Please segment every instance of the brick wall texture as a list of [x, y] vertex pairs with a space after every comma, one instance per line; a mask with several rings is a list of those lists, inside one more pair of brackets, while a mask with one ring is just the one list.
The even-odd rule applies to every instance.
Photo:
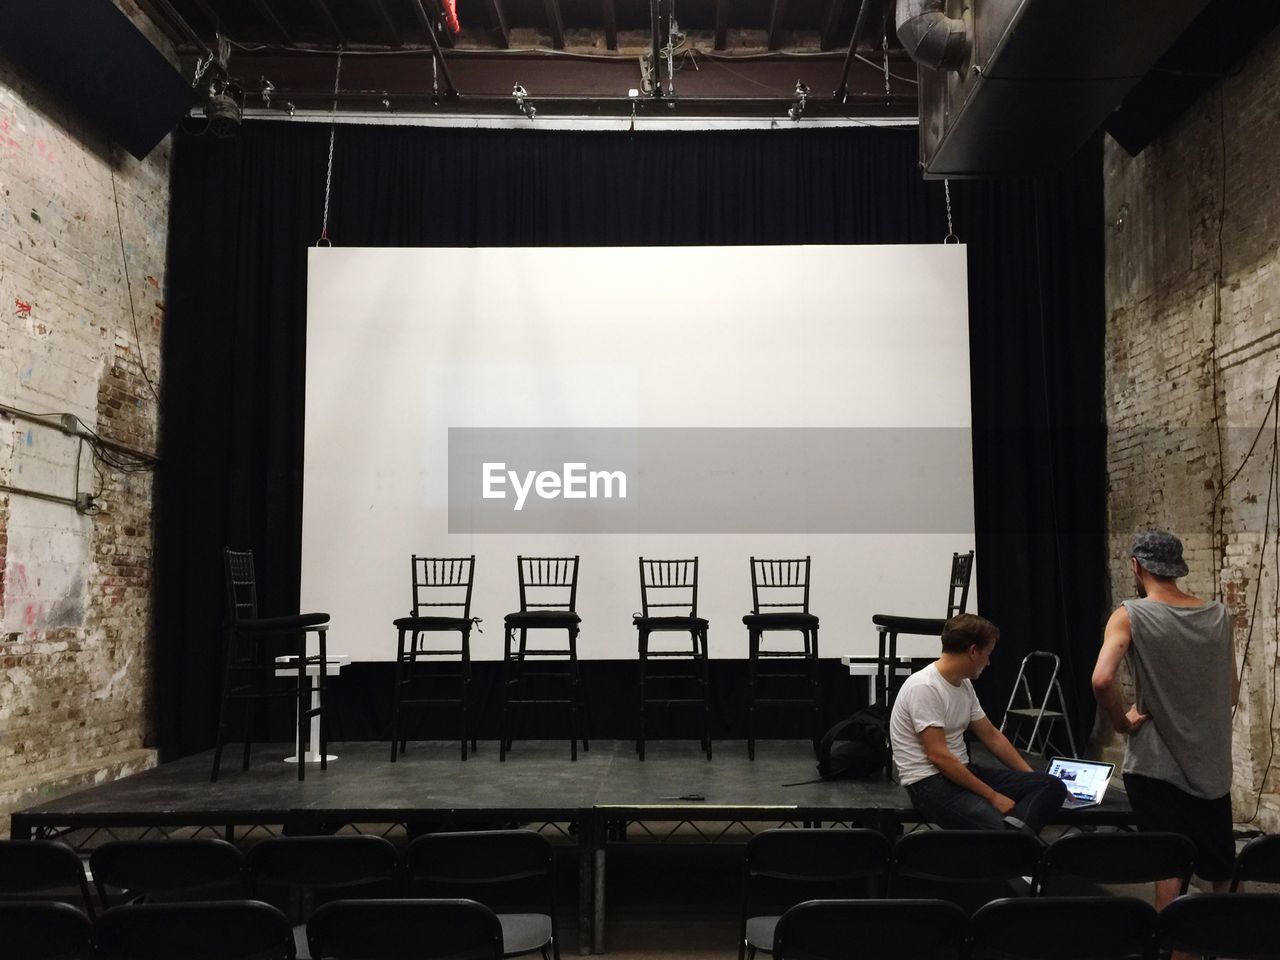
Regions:
[[[16, 416], [0, 414], [0, 484], [65, 496], [101, 490], [99, 514], [89, 517], [67, 506], [0, 490], [0, 830], [7, 830], [7, 813], [53, 794], [151, 766], [151, 678], [152, 474], [94, 467], [89, 449], [74, 437]], [[73, 414], [99, 434], [142, 452], [156, 451], [158, 405], [142, 371], [158, 386], [169, 190], [169, 140], [141, 162], [109, 143], [5, 63], [0, 62], [0, 403], [36, 413]], [[155, 37], [130, 3], [121, 7]]]
[[[1191, 572], [1183, 587], [1205, 598], [1219, 593], [1234, 615], [1237, 663], [1242, 665], [1242, 695], [1234, 726], [1235, 817], [1280, 830], [1280, 806], [1273, 802], [1280, 785], [1280, 757], [1271, 763], [1275, 739], [1276, 581], [1280, 566], [1274, 534], [1280, 502], [1272, 495], [1270, 540], [1262, 557], [1272, 462], [1272, 426], [1267, 411], [1280, 374], [1280, 181], [1274, 158], [1280, 150], [1280, 112], [1273, 92], [1280, 86], [1280, 34], [1277, 30], [1255, 48], [1240, 71], [1206, 93], [1175, 125], [1135, 158], [1108, 140], [1105, 157], [1107, 334], [1106, 381], [1109, 430], [1109, 537], [1112, 591], [1116, 602], [1134, 595], [1126, 555], [1133, 530], [1156, 527], [1174, 530], [1184, 541]], [[1251, 458], [1245, 456], [1264, 419], [1267, 426]], [[1216, 491], [1245, 462], [1220, 498]]]

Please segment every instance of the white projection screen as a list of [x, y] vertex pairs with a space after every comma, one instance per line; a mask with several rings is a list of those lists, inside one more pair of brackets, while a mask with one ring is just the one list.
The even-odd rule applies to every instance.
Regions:
[[[714, 658], [746, 658], [748, 638], [740, 617], [751, 608], [750, 558], [812, 558], [811, 611], [821, 617], [820, 650], [824, 657], [875, 652], [874, 613], [941, 617], [952, 553], [974, 548], [966, 254], [963, 245], [738, 247], [413, 249], [315, 248], [309, 254], [301, 604], [332, 614], [329, 649], [358, 661], [395, 659], [393, 619], [411, 612], [410, 556], [476, 556], [472, 614], [483, 618], [482, 633], [472, 632], [473, 658], [500, 659], [503, 615], [519, 608], [516, 556], [580, 556], [581, 658], [634, 659], [637, 639], [631, 616], [640, 609], [638, 558], [700, 558], [699, 614], [710, 619], [709, 650]], [[905, 653], [933, 653], [938, 641], [903, 639]]]

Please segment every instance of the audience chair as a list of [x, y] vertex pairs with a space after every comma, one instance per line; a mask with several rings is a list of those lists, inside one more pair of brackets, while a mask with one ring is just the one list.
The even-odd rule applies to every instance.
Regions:
[[[324, 703], [327, 658], [326, 641], [329, 618], [328, 613], [309, 613], [271, 617], [259, 616], [253, 553], [226, 548], [224, 554], [227, 601], [226, 646], [221, 702], [211, 777], [214, 783], [218, 779], [223, 748], [227, 740], [233, 703], [243, 702], [243, 771], [249, 768], [255, 702], [289, 697], [296, 705], [297, 778], [305, 779], [306, 763], [302, 755], [308, 737], [310, 718], [320, 716], [320, 741], [318, 748], [321, 769], [327, 769]], [[277, 670], [297, 670], [292, 690], [277, 683]], [[306, 637], [310, 632], [318, 635], [318, 654], [308, 654]], [[320, 707], [312, 708], [313, 686]]]
[[308, 926], [311, 955], [318, 960], [499, 960], [503, 957], [503, 934], [498, 918], [487, 908], [471, 900], [400, 900], [335, 901], [318, 908]]
[[[504, 761], [512, 743], [512, 706], [522, 709], [531, 704], [560, 704], [567, 707], [570, 721], [571, 759], [576, 761], [578, 740], [582, 740], [584, 751], [589, 749], [584, 720], [586, 698], [577, 653], [580, 618], [576, 611], [579, 557], [521, 557], [517, 558], [521, 610], [507, 615], [504, 620], [503, 695], [500, 719], [500, 761]], [[567, 631], [566, 647], [528, 647], [528, 635], [531, 630]], [[546, 679], [562, 688], [564, 695], [549, 698], [542, 695], [535, 681]]]
[[[371, 897], [390, 895], [398, 877], [398, 856], [395, 846], [383, 837], [368, 835], [274, 837], [258, 843], [249, 850], [246, 859], [251, 896], [265, 900], [268, 888], [284, 889], [306, 895], [342, 891], [342, 899], [349, 899], [362, 893]], [[295, 947], [298, 960], [306, 960], [309, 956], [304, 923], [294, 926]], [[310, 912], [304, 905], [303, 916]]]
[[[697, 616], [698, 582], [698, 557], [688, 560], [656, 560], [639, 557], [642, 612], [632, 618], [638, 632], [639, 706], [639, 724], [636, 748], [640, 761], [645, 759], [646, 731], [646, 709], [649, 704], [659, 704], [668, 708], [674, 704], [701, 704], [703, 716], [702, 747], [708, 760], [713, 757], [710, 724], [710, 684], [707, 645], [708, 620]], [[657, 673], [649, 676], [649, 661], [654, 660], [691, 660], [694, 667], [694, 673]], [[690, 640], [689, 646], [682, 649], [654, 647], [652, 634], [665, 632], [688, 633]], [[661, 684], [669, 690], [692, 686], [697, 696], [652, 696], [652, 685]]]
[[[1037, 876], [1042, 846], [1036, 838], [1020, 831], [948, 830], [922, 830], [901, 836], [895, 846], [889, 895], [896, 897], [940, 897], [956, 902], [970, 913], [984, 902], [1009, 895], [1010, 889], [1020, 886], [1023, 879]], [[1032, 880], [1028, 880], [1026, 889], [1029, 893]]]
[[0, 901], [0, 940], [5, 956], [21, 960], [89, 960], [91, 943], [92, 921], [76, 908], [66, 903], [55, 901]]
[[[776, 560], [751, 558], [753, 611], [742, 618], [749, 631], [748, 714], [748, 757], [755, 760], [756, 705], [806, 704], [812, 715], [812, 741], [816, 753], [822, 732], [821, 679], [818, 645], [819, 618], [809, 612], [811, 559]], [[796, 632], [802, 637], [801, 647], [764, 648], [765, 633]], [[761, 664], [767, 661], [791, 661], [796, 665], [789, 669], [761, 671]], [[762, 698], [757, 691], [761, 682], [771, 685], [780, 695]], [[796, 692], [799, 685], [806, 693]]]
[[223, 840], [210, 838], [110, 841], [94, 849], [90, 856], [90, 871], [103, 908], [109, 907], [112, 901], [149, 901], [158, 899], [190, 901], [235, 898], [244, 898], [248, 892], [243, 856], [235, 846]]
[[1161, 911], [1157, 921], [1157, 945], [1163, 951], [1182, 951], [1196, 956], [1232, 958], [1236, 960], [1277, 960], [1280, 956], [1280, 939], [1276, 925], [1280, 912], [1280, 894], [1223, 893], [1180, 896]]
[[748, 841], [744, 856], [743, 891], [740, 917], [739, 960], [749, 960], [757, 951], [772, 952], [779, 916], [754, 914], [760, 904], [781, 902], [795, 903], [803, 897], [794, 895], [801, 890], [807, 893], [839, 891], [848, 895], [882, 895], [891, 859], [891, 847], [887, 838], [877, 831], [865, 829], [778, 829], [763, 830]]
[[971, 580], [974, 551], [965, 554], [953, 553], [948, 589], [946, 616], [939, 618], [912, 617], [886, 614], [874, 614], [872, 620], [877, 632], [877, 654], [875, 658], [851, 658], [853, 662], [875, 663], [877, 667], [875, 693], [876, 701], [890, 706], [901, 684], [898, 668], [897, 640], [899, 635], [914, 635], [940, 637], [946, 621], [953, 616], [966, 612]]
[[1251, 881], [1276, 884], [1280, 882], [1280, 835], [1261, 836], [1249, 842], [1238, 854], [1231, 881], [1230, 890], [1237, 893], [1242, 883]]
[[405, 853], [406, 874], [410, 882], [425, 885], [432, 893], [455, 894], [486, 888], [498, 895], [521, 898], [540, 908], [540, 913], [499, 913], [504, 957], [512, 957], [539, 951], [544, 959], [560, 960], [559, 939], [557, 927], [553, 851], [551, 844], [541, 834], [528, 830], [506, 830], [427, 834], [414, 839]]
[[774, 960], [882, 960], [962, 960], [965, 956], [967, 917], [955, 904], [934, 900], [811, 900], [792, 907], [779, 919], [774, 938]]
[[156, 904], [130, 904], [114, 907], [103, 914], [94, 925], [94, 937], [98, 960], [269, 960], [292, 960], [294, 953], [293, 937], [288, 921], [280, 911], [265, 903], [247, 900]]
[[998, 899], [978, 909], [970, 920], [971, 960], [1154, 960], [1156, 912], [1149, 903], [1135, 898], [1110, 896]]
[[0, 897], [30, 900], [39, 895], [43, 897], [76, 890], [76, 905], [82, 907], [91, 920], [94, 916], [94, 909], [83, 865], [75, 852], [63, 842], [48, 840], [10, 840], [0, 840]]
[[[471, 604], [475, 556], [456, 558], [429, 558], [414, 555], [411, 559], [413, 592], [412, 614], [394, 621], [398, 637], [392, 720], [392, 763], [406, 750], [402, 711], [404, 706], [433, 704], [457, 706], [461, 717], [461, 759], [468, 759], [469, 719], [472, 674], [470, 650], [470, 633], [474, 622], [471, 616]], [[409, 697], [408, 690], [438, 688], [441, 681], [452, 681], [456, 687], [456, 696], [444, 698], [426, 695]], [[457, 646], [434, 646], [429, 643], [431, 637], [455, 632], [459, 638]], [[445, 672], [440, 663], [457, 663], [456, 672]], [[476, 748], [475, 738], [470, 737], [471, 750]]]
[[1065, 892], [1049, 887], [1059, 885], [1062, 877], [1072, 877], [1103, 884], [1137, 884], [1172, 878], [1181, 879], [1181, 894], [1186, 892], [1195, 863], [1195, 845], [1182, 834], [1157, 832], [1147, 833], [1081, 833], [1066, 835], [1053, 842], [1043, 851], [1037, 889], [1040, 894]]

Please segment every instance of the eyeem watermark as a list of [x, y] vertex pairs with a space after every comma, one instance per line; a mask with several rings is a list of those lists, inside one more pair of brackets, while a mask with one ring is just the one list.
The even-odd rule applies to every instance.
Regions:
[[514, 494], [513, 511], [522, 511], [531, 491], [543, 500], [567, 499], [627, 499], [627, 477], [625, 472], [618, 470], [588, 470], [586, 462], [564, 462], [561, 472], [528, 470], [522, 472], [508, 469], [505, 462], [486, 462], [482, 464], [482, 499], [508, 499], [508, 485]]

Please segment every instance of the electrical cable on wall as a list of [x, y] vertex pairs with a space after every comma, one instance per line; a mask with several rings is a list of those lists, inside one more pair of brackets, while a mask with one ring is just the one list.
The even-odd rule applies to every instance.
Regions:
[[143, 357], [138, 328], [130, 275], [123, 235], [122, 223], [114, 174], [114, 170], [109, 170], [123, 268], [134, 336], [134, 342], [141, 373], [158, 407], [162, 404], [158, 392], [149, 375]]

